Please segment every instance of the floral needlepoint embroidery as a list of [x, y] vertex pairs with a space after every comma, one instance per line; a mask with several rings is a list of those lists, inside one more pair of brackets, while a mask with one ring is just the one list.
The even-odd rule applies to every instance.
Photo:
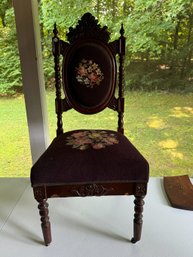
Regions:
[[85, 150], [89, 148], [96, 149], [94, 150], [99, 150], [106, 147], [111, 145], [118, 144], [119, 142], [117, 138], [115, 133], [105, 131], [101, 131], [90, 130], [86, 131], [83, 131], [75, 132], [69, 136], [68, 136], [65, 143], [73, 148], [81, 150]]
[[95, 86], [99, 86], [102, 81], [104, 78], [104, 76], [98, 64], [96, 64], [93, 60], [89, 60], [83, 59], [81, 61], [75, 69], [76, 74], [76, 78], [79, 83], [84, 85], [87, 87], [92, 88]]

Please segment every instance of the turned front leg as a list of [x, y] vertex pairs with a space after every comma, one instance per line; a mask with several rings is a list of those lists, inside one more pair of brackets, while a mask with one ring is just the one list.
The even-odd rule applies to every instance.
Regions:
[[135, 243], [140, 240], [141, 236], [143, 220], [143, 214], [142, 216], [143, 211], [144, 199], [143, 201], [144, 196], [135, 196], [135, 200], [134, 201], [135, 205], [134, 210], [135, 210], [134, 219], [133, 230], [134, 228], [134, 235], [131, 241], [133, 243]]
[[42, 230], [45, 244], [47, 247], [51, 242], [52, 241], [51, 234], [51, 225], [50, 225], [48, 213], [49, 213], [48, 208], [48, 204], [46, 200], [47, 199], [42, 199], [44, 200], [40, 200], [39, 203], [38, 207], [40, 216]]

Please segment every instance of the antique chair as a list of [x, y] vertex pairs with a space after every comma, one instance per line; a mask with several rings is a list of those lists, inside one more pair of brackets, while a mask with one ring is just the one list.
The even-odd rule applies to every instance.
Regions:
[[[143, 199], [146, 194], [149, 175], [149, 167], [148, 163], [140, 153], [124, 135], [123, 121], [124, 105], [124, 67], [125, 41], [123, 25], [121, 27], [119, 39], [109, 43], [109, 33], [106, 26], [101, 28], [97, 20], [89, 13], [85, 13], [75, 28], [70, 27], [67, 36], [68, 43], [59, 39], [56, 24], [54, 28], [53, 51], [55, 66], [56, 104], [57, 124], [57, 135], [48, 148], [34, 165], [31, 170], [31, 182], [35, 198], [39, 203], [38, 207], [41, 218], [41, 224], [46, 247], [51, 243], [51, 234], [47, 198], [60, 197], [116, 195], [135, 195], [134, 235], [131, 241], [133, 243], [140, 241], [142, 225], [142, 216], [144, 201]], [[107, 107], [118, 113], [118, 131], [94, 129], [85, 129], [63, 132], [62, 113], [67, 111], [73, 108], [77, 111], [85, 115], [99, 113]], [[61, 76], [65, 97], [61, 98]], [[60, 68], [60, 54], [63, 58], [62, 67], [62, 76]], [[115, 97], [116, 84], [118, 88], [118, 97]], [[116, 66], [118, 61], [119, 67]]]

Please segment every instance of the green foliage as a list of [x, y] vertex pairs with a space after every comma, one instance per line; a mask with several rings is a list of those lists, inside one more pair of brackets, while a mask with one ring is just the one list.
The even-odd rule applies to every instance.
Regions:
[[[129, 88], [148, 90], [156, 89], [165, 90], [180, 90], [191, 91], [193, 87], [191, 71], [193, 67], [192, 61], [193, 43], [193, 3], [189, 0], [178, 0], [172, 1], [168, 0], [162, 1], [148, 0], [150, 1], [136, 0], [132, 12], [125, 21], [125, 25], [127, 38], [127, 42], [129, 57], [126, 61], [129, 72], [127, 73], [126, 82]], [[138, 69], [136, 69], [136, 65], [132, 66], [137, 61], [138, 65]]]
[[[160, 62], [155, 60], [148, 61], [144, 62], [142, 62], [138, 60], [139, 61], [133, 61], [127, 66], [126, 73], [126, 88], [130, 90], [141, 90], [146, 91], [159, 90], [164, 91], [162, 90], [170, 91], [174, 91], [193, 92], [193, 85], [192, 80], [183, 78], [181, 78], [180, 74], [176, 72], [174, 73], [168, 66], [164, 64], [160, 64]], [[189, 75], [191, 76], [191, 72]]]
[[[168, 0], [163, 1], [157, 0], [134, 0], [123, 0], [115, 1], [111, 0], [101, 1], [100, 0], [94, 1], [81, 1], [81, 5], [76, 1], [66, 1], [62, 0], [58, 2], [52, 1], [52, 5], [48, 0], [41, 0], [42, 20], [44, 35], [45, 48], [49, 49], [51, 34], [54, 22], [56, 21], [61, 35], [65, 41], [65, 34], [68, 30], [68, 27], [76, 24], [78, 18], [80, 18], [84, 12], [89, 11], [97, 17], [102, 25], [107, 25], [111, 33], [112, 40], [119, 37], [120, 24], [123, 22], [127, 39], [127, 54], [125, 62], [128, 72], [126, 75], [126, 80], [127, 88], [149, 90], [153, 90], [157, 89], [162, 90], [184, 90], [188, 87], [190, 92], [192, 89], [192, 81], [191, 79], [193, 43], [192, 30], [193, 32], [193, 5], [191, 0], [176, 0], [172, 1]], [[48, 71], [50, 62], [46, 53], [45, 66]], [[134, 72], [135, 67], [131, 65], [136, 62], [140, 62], [138, 71]], [[47, 77], [51, 79], [53, 74], [50, 73]], [[163, 70], [161, 66], [165, 66], [168, 68]], [[49, 58], [52, 58], [50, 51]]]
[[0, 36], [1, 34], [0, 41], [1, 56], [0, 63], [0, 74], [2, 74], [0, 77], [0, 95], [8, 94], [12, 94], [16, 91], [21, 90], [21, 74], [20, 67], [19, 56], [16, 38], [16, 33], [14, 21], [13, 9], [9, 8], [6, 12], [4, 19], [4, 23], [8, 24], [4, 28], [2, 24], [0, 26]]
[[[125, 31], [125, 35], [127, 39], [127, 55], [125, 61], [127, 73], [126, 74], [126, 83], [128, 88], [132, 89], [155, 90], [153, 89], [168, 90], [181, 90], [192, 91], [193, 85], [193, 65], [192, 61], [193, 55], [193, 4], [192, 0], [120, 0], [56, 0], [39, 0], [39, 7], [41, 32], [44, 64], [44, 71], [46, 79], [47, 87], [51, 85], [54, 77], [53, 70], [53, 59], [51, 49], [51, 42], [53, 26], [56, 21], [60, 36], [63, 40], [67, 40], [65, 36], [70, 26], [75, 26], [79, 18], [86, 12], [90, 12], [97, 17], [101, 25], [107, 25], [111, 33], [111, 40], [118, 38], [121, 23], [124, 22]], [[12, 4], [12, 0], [2, 0], [0, 4], [0, 31], [1, 35], [0, 40], [1, 57], [0, 62], [0, 70], [1, 74], [0, 83], [0, 94], [8, 93], [12, 93], [22, 85], [20, 68], [18, 54]], [[138, 66], [136, 69], [136, 62]]]
[[5, 18], [7, 10], [11, 7], [12, 3], [12, 1], [10, 0], [1, 0], [0, 5], [0, 15], [1, 21], [4, 27], [6, 26], [6, 22]]

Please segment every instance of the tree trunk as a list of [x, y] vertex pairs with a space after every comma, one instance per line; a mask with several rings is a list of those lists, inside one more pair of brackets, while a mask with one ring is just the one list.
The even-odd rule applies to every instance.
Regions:
[[177, 50], [178, 45], [178, 41], [179, 37], [178, 35], [180, 27], [180, 20], [178, 20], [178, 22], [176, 26], [175, 31], [173, 45], [174, 50]]
[[112, 21], [114, 22], [115, 21], [116, 13], [116, 0], [112, 0]]
[[191, 38], [193, 26], [193, 15], [190, 15], [189, 20], [189, 26], [188, 39], [187, 41], [189, 45], [188, 61], [188, 65], [189, 65], [191, 64], [192, 52], [193, 49], [191, 43]]
[[187, 66], [189, 66], [191, 62], [192, 51], [191, 42], [191, 35], [193, 27], [193, 17], [191, 14], [189, 17], [189, 25], [187, 37], [186, 46], [188, 49], [187, 54], [186, 54], [182, 63], [181, 73], [180, 75], [181, 79], [184, 78], [185, 74], [185, 73]]
[[170, 70], [173, 70], [174, 68], [174, 64], [176, 64], [176, 60], [175, 51], [176, 50], [178, 49], [178, 45], [179, 35], [178, 35], [180, 27], [181, 19], [178, 18], [178, 20], [175, 30], [174, 38], [173, 42], [174, 56], [172, 56], [172, 58], [170, 66]]
[[97, 11], [97, 18], [99, 21], [100, 11], [100, 0], [97, 0], [97, 7], [96, 5]]

